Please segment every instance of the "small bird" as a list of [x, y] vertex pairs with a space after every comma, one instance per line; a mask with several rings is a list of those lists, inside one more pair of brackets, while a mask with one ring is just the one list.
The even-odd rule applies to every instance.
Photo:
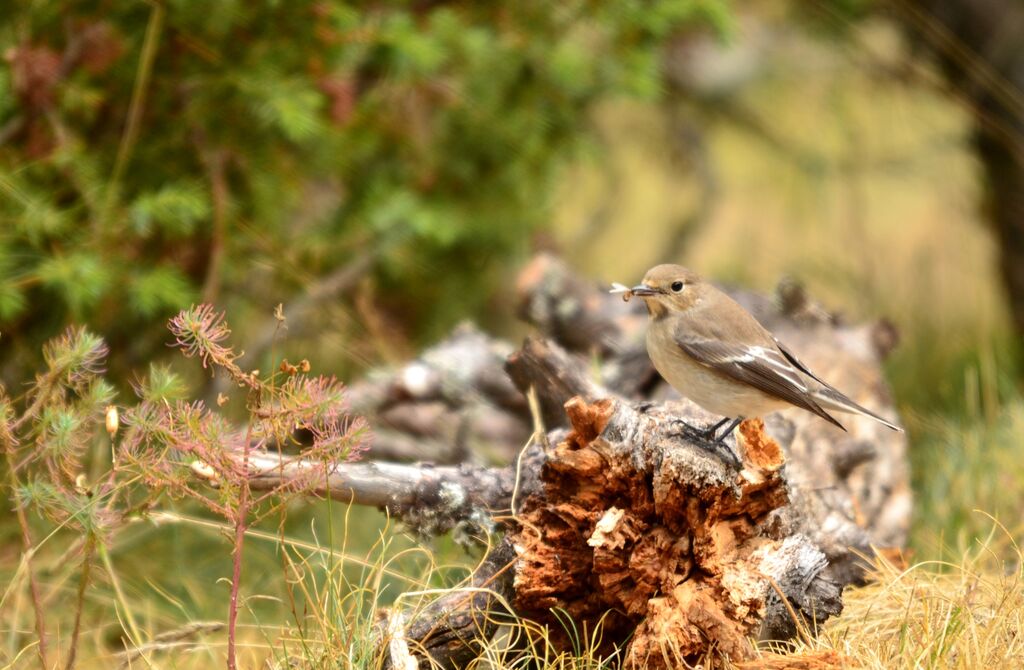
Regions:
[[[629, 293], [644, 299], [649, 313], [649, 327], [646, 340], [648, 352], [656, 369], [672, 387], [705, 409], [726, 418], [702, 432], [705, 438], [721, 443], [743, 419], [760, 416], [792, 406], [803, 408], [846, 431], [844, 426], [828, 412], [833, 411], [857, 414], [871, 418], [894, 430], [902, 432], [902, 428], [864, 408], [816, 376], [747, 311], [730, 297], [687, 268], [663, 263], [648, 271], [641, 284], [629, 289]], [[717, 430], [731, 421], [730, 425], [716, 438]]]

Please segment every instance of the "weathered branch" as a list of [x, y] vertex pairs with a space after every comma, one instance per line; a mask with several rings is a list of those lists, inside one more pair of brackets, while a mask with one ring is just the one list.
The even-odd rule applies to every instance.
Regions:
[[466, 586], [449, 591], [407, 621], [403, 612], [391, 612], [388, 624], [392, 636], [399, 630], [403, 644], [399, 652], [392, 643], [387, 668], [395, 669], [414, 667], [416, 660], [411, 649], [430, 658], [433, 667], [450, 668], [463, 668], [480, 653], [482, 642], [490, 639], [503, 619], [512, 620], [513, 613], [507, 608], [513, 594], [514, 565], [516, 557], [510, 541], [506, 539], [493, 549], [474, 573]]
[[591, 380], [583, 360], [573, 357], [552, 341], [529, 336], [521, 349], [510, 355], [505, 366], [506, 371], [519, 390], [525, 394], [532, 388], [537, 395], [545, 427], [565, 426], [567, 422], [563, 406], [570, 397], [579, 396], [593, 400], [610, 394]]
[[521, 271], [517, 284], [518, 311], [521, 318], [537, 327], [571, 351], [611, 353], [621, 349], [620, 330], [614, 322], [613, 313], [608, 307], [615, 304], [604, 300], [592, 282], [585, 281], [574, 275], [560, 259], [547, 254], [540, 254]]
[[506, 357], [514, 350], [513, 346], [483, 333], [469, 323], [459, 326], [444, 340], [426, 350], [415, 360], [396, 370], [378, 371], [365, 380], [351, 386], [347, 394], [354, 413], [377, 412], [403, 402], [421, 402], [439, 400], [455, 406], [474, 400], [486, 401], [494, 406], [527, 416], [526, 401], [502, 371]]
[[[355, 462], [335, 465], [323, 482], [310, 490], [311, 494], [353, 504], [377, 507], [400, 519], [412, 530], [423, 537], [440, 535], [456, 529], [475, 534], [494, 529], [496, 519], [509, 516], [517, 479], [515, 466], [491, 468], [466, 464], [452, 466], [412, 465], [382, 462]], [[297, 482], [308, 482], [309, 473], [323, 469], [323, 464], [285, 458], [272, 454], [250, 454], [250, 486], [253, 490], [268, 491]], [[530, 448], [521, 461], [527, 468], [535, 469], [543, 455], [537, 448]], [[520, 477], [520, 489], [533, 485], [535, 477]]]
[[485, 334], [465, 323], [443, 341], [425, 351], [415, 360], [395, 370], [379, 371], [350, 387], [347, 393], [351, 411], [368, 419], [377, 431], [372, 454], [384, 460], [429, 461], [441, 464], [463, 462], [470, 454], [483, 455], [491, 462], [508, 463], [514, 459], [532, 432], [525, 398], [504, 372], [505, 359], [513, 350], [512, 346]]

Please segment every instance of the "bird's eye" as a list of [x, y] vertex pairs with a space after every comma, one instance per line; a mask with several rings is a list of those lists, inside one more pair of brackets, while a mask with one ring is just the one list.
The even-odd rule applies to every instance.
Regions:
[[676, 281], [671, 284], [672, 291], [677, 293], [683, 290], [685, 284], [681, 281]]

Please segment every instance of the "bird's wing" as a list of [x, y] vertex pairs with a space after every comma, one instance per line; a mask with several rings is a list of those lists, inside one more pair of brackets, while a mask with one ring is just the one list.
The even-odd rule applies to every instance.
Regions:
[[678, 328], [674, 334], [676, 345], [687, 355], [696, 362], [736, 381], [747, 384], [767, 394], [807, 410], [845, 430], [843, 426], [823, 409], [810, 395], [811, 390], [800, 374], [803, 368], [798, 369], [774, 343], [774, 339], [770, 336], [760, 344], [750, 344], [746, 342], [735, 342], [728, 339], [712, 337], [690, 328]]
[[772, 335], [772, 339], [779, 352], [796, 368], [816, 381], [825, 386], [832, 388], [829, 384], [810, 371], [806, 365], [801, 361], [776, 338]]
[[862, 406], [814, 374], [790, 351], [775, 339], [778, 350], [798, 369], [819, 383], [820, 387], [810, 391], [815, 401], [830, 409], [857, 414], [869, 417], [898, 432], [903, 432], [902, 428]]

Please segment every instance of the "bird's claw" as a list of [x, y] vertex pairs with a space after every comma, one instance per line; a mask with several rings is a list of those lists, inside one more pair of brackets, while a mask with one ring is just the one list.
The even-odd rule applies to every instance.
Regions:
[[679, 418], [674, 418], [670, 420], [671, 425], [680, 427], [679, 431], [673, 434], [674, 436], [696, 438], [701, 439], [705, 438], [706, 430], [692, 425]]
[[700, 447], [721, 457], [738, 470], [742, 468], [742, 462], [731, 447], [725, 441], [732, 432], [731, 428], [720, 435], [716, 436], [718, 430], [724, 422], [703, 428], [693, 426], [680, 419], [671, 419], [673, 425], [681, 426], [681, 431], [670, 433], [668, 437], [679, 438], [684, 438]]

